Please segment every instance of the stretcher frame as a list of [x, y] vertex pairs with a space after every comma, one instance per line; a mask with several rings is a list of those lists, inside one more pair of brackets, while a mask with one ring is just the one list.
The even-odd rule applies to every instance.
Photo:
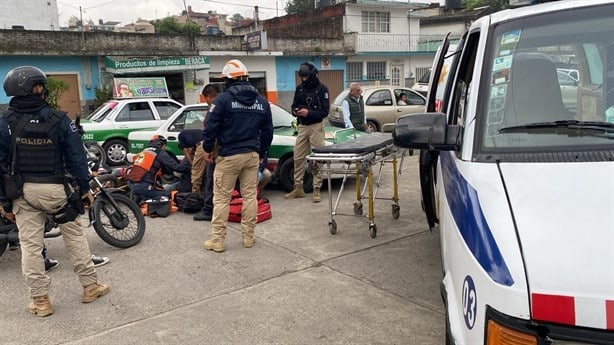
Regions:
[[[328, 185], [329, 214], [330, 218], [328, 225], [330, 234], [337, 234], [337, 223], [334, 216], [363, 216], [363, 200], [368, 200], [368, 211], [366, 216], [369, 221], [369, 230], [371, 239], [377, 236], [377, 226], [375, 222], [374, 207], [375, 200], [392, 200], [391, 212], [394, 219], [398, 219], [400, 215], [398, 185], [402, 171], [403, 158], [408, 154], [412, 154], [410, 150], [399, 148], [393, 145], [391, 134], [384, 133], [374, 133], [361, 136], [353, 140], [316, 149], [307, 157], [308, 161], [322, 163], [321, 171], [326, 174]], [[355, 176], [356, 181], [355, 188], [355, 198], [353, 214], [337, 212], [344, 191], [346, 182], [351, 175]], [[393, 175], [393, 186], [392, 197], [388, 198], [376, 197], [381, 185], [382, 171], [386, 163], [392, 163]], [[343, 178], [340, 189], [333, 204], [332, 175], [342, 174]], [[360, 181], [361, 175], [366, 177], [362, 185]], [[377, 165], [377, 172], [375, 176], [372, 168]], [[362, 141], [366, 146], [360, 146]]]

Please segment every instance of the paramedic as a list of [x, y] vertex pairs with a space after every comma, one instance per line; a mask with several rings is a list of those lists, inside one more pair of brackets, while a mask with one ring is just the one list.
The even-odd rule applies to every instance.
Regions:
[[167, 140], [164, 136], [158, 135], [154, 135], [148, 144], [147, 148], [136, 156], [134, 162], [127, 176], [128, 183], [131, 191], [136, 195], [139, 204], [149, 199], [155, 199], [161, 196], [165, 196], [170, 198], [170, 190], [165, 190], [162, 184], [162, 170], [184, 173], [189, 172], [191, 168], [189, 165], [181, 164], [169, 155], [166, 151]]
[[273, 128], [271, 108], [269, 104], [248, 81], [248, 70], [241, 61], [234, 59], [227, 62], [222, 71], [222, 76], [226, 83], [225, 91], [215, 99], [206, 118], [203, 139], [203, 147], [207, 161], [211, 163], [216, 140], [219, 145], [219, 152], [215, 162], [213, 203], [214, 205], [211, 226], [212, 230], [212, 238], [204, 242], [204, 249], [222, 253], [225, 249], [224, 241], [226, 234], [230, 200], [237, 178], [239, 179], [243, 202], [241, 226], [244, 248], [253, 247], [255, 242], [254, 230], [257, 220], [257, 182], [259, 165], [267, 154], [273, 138]]
[[[59, 227], [66, 247], [83, 289], [82, 303], [90, 303], [110, 291], [107, 285], [98, 283], [97, 273], [91, 258], [90, 249], [77, 216], [84, 211], [80, 203], [91, 205], [94, 199], [89, 192], [89, 175], [85, 152], [77, 126], [62, 112], [51, 109], [43, 97], [48, 79], [40, 69], [30, 66], [22, 66], [9, 70], [3, 84], [7, 96], [11, 97], [8, 110], [0, 116], [0, 163], [5, 172], [13, 171], [22, 178], [7, 182], [12, 176], [4, 174], [4, 192], [13, 202], [13, 210], [19, 230], [19, 238], [22, 250], [22, 268], [32, 301], [27, 308], [32, 314], [43, 317], [54, 313], [49, 297], [50, 279], [45, 272], [44, 260], [42, 255], [45, 220], [47, 214], [58, 215], [63, 222]], [[79, 190], [64, 181], [67, 172], [75, 177]], [[12, 185], [22, 190], [9, 190]]]
[[[200, 180], [204, 186], [198, 188], [203, 192], [203, 207], [200, 213], [193, 216], [193, 220], [198, 221], [209, 221], [212, 219], [213, 207], [213, 178], [215, 166], [215, 161], [219, 148], [217, 144], [214, 145], [212, 160], [211, 162], [205, 162], [204, 155], [204, 151], [201, 143], [197, 146], [194, 158], [195, 164], [200, 165], [199, 172]], [[218, 85], [213, 84], [209, 84], [204, 87], [202, 94], [205, 101], [211, 108], [215, 99], [221, 91]], [[195, 169], [193, 165], [192, 174], [195, 174]], [[193, 187], [195, 182], [193, 176]], [[192, 191], [194, 192], [194, 186]]]
[[[310, 153], [311, 149], [324, 146], [324, 132], [323, 119], [328, 116], [330, 106], [328, 88], [318, 80], [318, 71], [315, 65], [310, 62], [304, 62], [299, 67], [298, 74], [302, 82], [296, 88], [292, 105], [292, 114], [297, 118], [298, 132], [294, 149], [294, 189], [289, 193], [285, 195], [285, 199], [303, 198], [305, 195], [303, 188], [303, 181], [305, 170], [306, 156]], [[313, 178], [313, 187], [312, 202], [321, 202], [320, 189], [322, 182], [321, 162], [312, 164]]]

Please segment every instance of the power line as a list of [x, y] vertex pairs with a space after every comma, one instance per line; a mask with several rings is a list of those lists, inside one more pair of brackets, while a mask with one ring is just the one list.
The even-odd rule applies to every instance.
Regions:
[[[254, 5], [250, 5], [234, 3], [230, 3], [226, 1], [207, 0], [203, 0], [204, 2], [208, 2], [221, 4], [228, 5], [239, 6], [252, 8], [256, 7]], [[259, 9], [276, 10], [278, 9], [274, 8], [258, 6]]]

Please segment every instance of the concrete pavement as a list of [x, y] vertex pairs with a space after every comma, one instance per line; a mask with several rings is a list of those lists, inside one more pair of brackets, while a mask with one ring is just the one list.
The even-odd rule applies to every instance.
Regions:
[[[403, 166], [400, 190], [400, 219], [393, 219], [389, 200], [376, 200], [375, 219], [379, 232], [374, 240], [369, 237], [368, 221], [365, 217], [335, 216], [338, 226], [336, 236], [328, 232], [328, 203], [312, 204], [309, 193], [305, 199], [283, 200], [284, 191], [270, 187], [262, 193], [271, 201], [273, 217], [256, 227], [257, 244], [249, 250], [242, 247], [239, 224], [230, 223], [225, 252], [219, 254], [204, 250], [201, 245], [210, 233], [210, 222], [194, 222], [189, 214], [175, 213], [167, 218], [147, 218], [147, 231], [142, 242], [133, 248], [119, 250], [104, 243], [90, 227], [86, 230], [93, 254], [110, 256], [111, 263], [98, 269], [100, 280], [111, 285], [111, 293], [88, 305], [80, 303], [81, 288], [74, 274], [60, 238], [47, 240], [50, 256], [61, 261], [60, 266], [51, 273], [52, 286], [50, 295], [56, 314], [42, 319], [29, 315], [27, 289], [20, 270], [19, 252], [7, 252], [1, 257], [0, 344], [442, 344], [444, 340], [444, 312], [439, 292], [441, 275], [438, 233], [429, 231], [420, 206], [416, 157], [407, 157]], [[378, 197], [391, 197], [391, 165], [386, 165]], [[349, 182], [338, 212], [352, 213], [353, 182]]]

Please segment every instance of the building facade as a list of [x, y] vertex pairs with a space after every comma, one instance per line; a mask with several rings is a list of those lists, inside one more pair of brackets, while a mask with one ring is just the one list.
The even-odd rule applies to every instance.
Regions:
[[35, 30], [48, 30], [52, 31], [60, 29], [58, 15], [57, 0], [2, 0], [0, 3], [0, 29], [10, 29], [14, 28], [18, 29]]

